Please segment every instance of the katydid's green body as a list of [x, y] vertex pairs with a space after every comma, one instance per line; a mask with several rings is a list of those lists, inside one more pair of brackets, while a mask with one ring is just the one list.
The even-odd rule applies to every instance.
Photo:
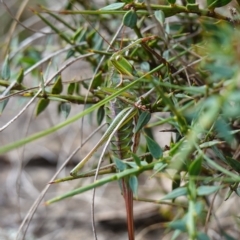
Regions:
[[[121, 160], [131, 157], [131, 153], [137, 149], [139, 139], [138, 134], [134, 134], [134, 121], [136, 121], [136, 117], [138, 110], [133, 106], [129, 105], [128, 101], [123, 101], [123, 99], [117, 97], [114, 99], [109, 101], [105, 106], [106, 120], [109, 126], [104, 135], [97, 144], [92, 150], [70, 173], [72, 176], [76, 176], [80, 170], [96, 151], [106, 140], [112, 137], [111, 144], [111, 149], [113, 157], [117, 158]], [[109, 62], [110, 75], [108, 79], [105, 87], [109, 89], [114, 89], [118, 90], [126, 85], [131, 84], [130, 82], [122, 79], [123, 76], [128, 76], [134, 79], [134, 75], [136, 72], [133, 67], [120, 53], [126, 51], [144, 41], [147, 39], [139, 39], [125, 48], [118, 52], [113, 54]], [[133, 194], [130, 188], [129, 183], [129, 176], [128, 176], [121, 179], [121, 188], [122, 192], [125, 202], [127, 217], [127, 221], [128, 231], [129, 240], [135, 240], [134, 233], [133, 208]], [[132, 92], [128, 92], [131, 96], [134, 95]]]
[[[121, 160], [131, 157], [132, 148], [133, 144], [133, 135], [134, 123], [133, 118], [128, 121], [116, 131], [111, 141], [111, 151], [113, 156]], [[121, 188], [125, 203], [127, 217], [127, 221], [128, 231], [129, 240], [134, 240], [134, 230], [133, 207], [133, 195], [132, 191], [129, 186], [128, 179], [130, 178], [126, 177], [121, 180]], [[106, 119], [108, 124], [110, 125], [113, 119], [114, 119], [121, 113], [123, 109], [125, 109], [129, 107], [127, 103], [120, 100], [121, 99], [115, 98], [117, 99], [112, 100], [107, 104], [105, 106]], [[114, 88], [119, 87], [124, 84], [120, 78], [119, 74], [115, 75], [114, 72], [110, 78], [109, 77], [108, 83], [108, 87]], [[119, 81], [116, 80], [119, 79]]]

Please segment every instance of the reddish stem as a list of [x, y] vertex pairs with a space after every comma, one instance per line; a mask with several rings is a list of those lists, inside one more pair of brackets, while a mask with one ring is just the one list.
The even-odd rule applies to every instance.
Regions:
[[123, 196], [125, 201], [126, 212], [127, 216], [127, 222], [128, 236], [129, 240], [134, 240], [135, 238], [134, 231], [134, 227], [133, 210], [133, 195], [132, 191], [129, 187], [125, 180], [126, 179], [122, 179]]

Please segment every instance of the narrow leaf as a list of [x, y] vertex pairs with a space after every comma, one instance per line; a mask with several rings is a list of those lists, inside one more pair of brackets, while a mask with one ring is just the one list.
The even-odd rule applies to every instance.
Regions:
[[220, 189], [220, 187], [218, 186], [201, 186], [197, 188], [197, 195], [200, 196], [208, 195], [213, 193]]
[[192, 162], [189, 168], [189, 175], [192, 176], [196, 176], [200, 174], [201, 170], [202, 160], [202, 156], [200, 156]]
[[176, 174], [175, 172], [175, 174], [172, 181], [172, 190], [174, 190], [180, 188], [181, 181], [180, 174], [178, 171]]
[[186, 196], [187, 194], [187, 189], [186, 187], [183, 187], [175, 189], [174, 190], [163, 197], [162, 200], [167, 200], [174, 199], [181, 196]]
[[233, 0], [207, 0], [207, 5], [209, 9], [212, 9], [225, 6], [226, 5], [232, 1]]
[[65, 118], [66, 119], [69, 115], [71, 110], [71, 106], [70, 103], [64, 102], [60, 104], [60, 112]]
[[0, 117], [7, 104], [9, 100], [9, 99], [10, 98], [6, 99], [0, 102]]
[[170, 5], [171, 3], [171, 5], [176, 3], [176, 0], [167, 0]]
[[4, 61], [2, 68], [1, 75], [2, 79], [7, 80], [9, 80], [11, 74], [10, 73], [10, 66], [9, 55], [7, 55]]
[[126, 170], [127, 169], [127, 165], [121, 160], [115, 157], [113, 157], [113, 160], [116, 165], [117, 168], [120, 172]]
[[172, 229], [176, 229], [181, 231], [184, 232], [186, 231], [186, 220], [184, 219], [180, 219], [182, 220], [177, 220], [169, 223], [168, 226]]
[[124, 1], [123, 3], [114, 3], [106, 6], [98, 10], [116, 10], [121, 8], [125, 5]]
[[136, 196], [137, 198], [138, 192], [138, 180], [136, 176], [134, 175], [135, 176], [130, 176], [129, 181], [129, 185], [135, 197]]
[[155, 11], [154, 14], [156, 18], [160, 23], [163, 27], [165, 20], [165, 16], [163, 11], [161, 10], [157, 10], [159, 11]]
[[91, 85], [91, 89], [96, 89], [102, 84], [103, 80], [102, 76], [102, 72], [100, 72], [102, 71], [98, 72], [95, 76]]
[[131, 10], [129, 11], [124, 15], [123, 20], [123, 24], [128, 27], [130, 28], [134, 28], [136, 26], [137, 22], [137, 15], [135, 11]]
[[133, 160], [134, 160], [138, 167], [141, 167], [141, 160], [136, 154], [132, 153]]
[[19, 84], [21, 84], [24, 78], [24, 71], [21, 67], [21, 69], [16, 79], [16, 82]]
[[199, 146], [202, 150], [202, 148], [207, 148], [217, 145], [224, 143], [223, 141], [213, 140], [214, 141], [205, 142], [199, 145]]
[[49, 99], [48, 99], [43, 98], [39, 100], [37, 106], [36, 111], [35, 115], [36, 113], [36, 117], [37, 116], [46, 109], [49, 104], [50, 100], [49, 102]]
[[198, 233], [197, 234], [197, 240], [210, 240], [210, 239], [207, 235], [206, 233], [200, 232]]
[[146, 136], [147, 145], [149, 150], [151, 154], [155, 159], [160, 159], [158, 158], [162, 157], [163, 153], [161, 147], [152, 139], [146, 135], [145, 138]]
[[54, 84], [52, 88], [52, 94], [60, 94], [61, 93], [63, 89], [62, 80], [61, 76], [59, 76]]
[[142, 129], [149, 121], [151, 119], [151, 115], [150, 113], [146, 111], [147, 112], [142, 112], [139, 117], [135, 130], [135, 134], [136, 133]]
[[75, 83], [70, 83], [68, 86], [68, 87], [67, 91], [68, 95], [72, 95], [74, 93], [75, 87]]
[[102, 125], [101, 124], [104, 118], [105, 114], [105, 110], [104, 106], [102, 106], [98, 108], [97, 115], [97, 121], [98, 125]]
[[240, 173], [240, 162], [232, 158], [228, 157], [226, 157], [226, 161], [233, 169], [234, 170], [239, 173]]

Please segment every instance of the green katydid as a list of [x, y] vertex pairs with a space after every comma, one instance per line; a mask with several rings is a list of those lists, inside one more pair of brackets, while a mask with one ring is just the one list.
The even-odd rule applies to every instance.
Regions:
[[[137, 109], [133, 108], [129, 108], [129, 105], [122, 101], [116, 98], [108, 103], [105, 108], [106, 112], [107, 122], [109, 126], [104, 135], [92, 150], [70, 173], [72, 176], [76, 176], [79, 171], [86, 163], [92, 156], [95, 152], [110, 136], [115, 135], [111, 141], [111, 147], [114, 157], [119, 159], [123, 159], [131, 156], [131, 151], [136, 151], [138, 145], [139, 139], [139, 132], [134, 135], [133, 131], [134, 127], [134, 120], [137, 113]], [[124, 75], [134, 77], [134, 69], [132, 65], [120, 54], [134, 47], [140, 43], [144, 41], [153, 39], [153, 37], [149, 38], [145, 38], [139, 39], [121, 50], [113, 54], [108, 64], [114, 68], [118, 72], [117, 76], [120, 79], [116, 82], [115, 80], [116, 76], [113, 72], [110, 77], [107, 83], [107, 87], [118, 88], [124, 85], [122, 78], [118, 75]], [[133, 194], [128, 182], [130, 176], [126, 176], [128, 177], [123, 178], [121, 183], [123, 195], [125, 202], [126, 209], [127, 215], [128, 235], [130, 240], [134, 239], [133, 207]]]

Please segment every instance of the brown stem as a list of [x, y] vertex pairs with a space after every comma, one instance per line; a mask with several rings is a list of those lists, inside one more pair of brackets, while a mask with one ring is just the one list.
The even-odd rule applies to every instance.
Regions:
[[134, 228], [133, 209], [133, 195], [132, 190], [131, 190], [126, 182], [126, 179], [122, 179], [123, 196], [125, 201], [126, 212], [127, 216], [127, 222], [128, 236], [129, 240], [133, 240], [135, 239]]

